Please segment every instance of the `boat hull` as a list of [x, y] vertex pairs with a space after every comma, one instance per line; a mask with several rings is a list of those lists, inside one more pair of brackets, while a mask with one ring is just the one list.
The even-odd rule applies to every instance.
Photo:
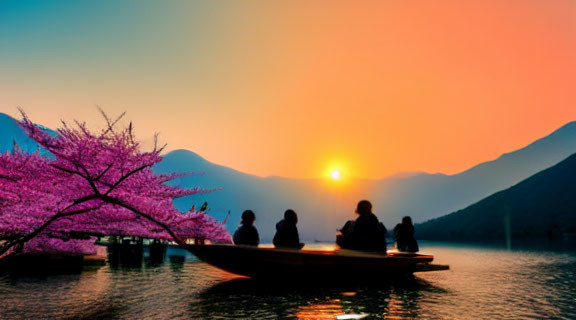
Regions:
[[222, 245], [191, 245], [186, 248], [203, 261], [228, 272], [253, 278], [272, 278], [276, 280], [309, 279], [341, 279], [345, 278], [354, 280], [386, 278], [400, 274], [411, 274], [415, 272], [446, 270], [449, 266], [432, 265], [433, 256], [413, 254], [395, 254], [369, 253], [346, 250], [328, 251], [261, 248], [246, 246]]

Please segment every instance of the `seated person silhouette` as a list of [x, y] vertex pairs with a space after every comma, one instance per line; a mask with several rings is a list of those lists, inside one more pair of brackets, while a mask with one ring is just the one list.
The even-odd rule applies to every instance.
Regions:
[[255, 220], [255, 216], [254, 212], [250, 210], [245, 210], [242, 214], [241, 226], [236, 230], [233, 236], [234, 243], [237, 245], [243, 245], [258, 246], [259, 242], [259, 235], [257, 229], [253, 225]]
[[339, 246], [343, 249], [348, 249], [364, 251], [371, 251], [386, 252], [386, 235], [387, 231], [385, 227], [372, 212], [372, 205], [368, 200], [363, 200], [358, 203], [356, 210], [357, 218], [355, 221], [348, 221], [340, 231], [342, 235], [338, 235], [336, 241]]
[[288, 209], [284, 215], [284, 219], [276, 224], [276, 233], [273, 239], [273, 244], [278, 248], [289, 248], [300, 249], [305, 245], [302, 243], [300, 243], [298, 231], [296, 225], [298, 221], [297, 215], [294, 210]]
[[409, 216], [405, 216], [400, 224], [399, 224], [394, 228], [394, 232], [396, 247], [400, 252], [418, 252], [419, 250], [418, 244], [414, 236], [415, 230], [411, 219]]

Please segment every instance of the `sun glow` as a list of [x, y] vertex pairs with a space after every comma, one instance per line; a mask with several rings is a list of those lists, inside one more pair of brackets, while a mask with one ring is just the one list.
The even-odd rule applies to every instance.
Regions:
[[350, 178], [350, 173], [352, 171], [347, 161], [341, 159], [336, 160], [330, 160], [324, 168], [322, 175], [323, 178], [331, 182], [330, 185], [341, 185], [344, 181], [348, 182]]
[[341, 172], [338, 170], [335, 170], [331, 171], [330, 175], [333, 180], [340, 180], [341, 178]]

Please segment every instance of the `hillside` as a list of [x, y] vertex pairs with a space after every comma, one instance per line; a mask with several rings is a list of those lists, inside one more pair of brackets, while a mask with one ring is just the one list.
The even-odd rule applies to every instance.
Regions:
[[17, 143], [19, 147], [26, 151], [33, 152], [38, 148], [38, 145], [23, 132], [14, 119], [7, 115], [0, 113], [0, 152], [2, 153], [12, 149], [14, 143]]
[[353, 219], [353, 208], [351, 204], [336, 207], [342, 198], [335, 199], [336, 195], [327, 191], [323, 180], [305, 179], [290, 179], [275, 177], [262, 178], [236, 171], [232, 169], [210, 163], [196, 154], [186, 150], [176, 150], [165, 155], [163, 161], [153, 168], [158, 173], [195, 171], [203, 174], [177, 179], [173, 183], [186, 187], [193, 187], [198, 186], [205, 189], [223, 188], [218, 191], [178, 199], [174, 202], [181, 211], [194, 204], [198, 206], [207, 201], [211, 209], [210, 214], [222, 221], [229, 211], [231, 212], [227, 226], [232, 231], [238, 226], [242, 210], [251, 209], [256, 213], [257, 217], [255, 224], [259, 230], [261, 237], [265, 240], [271, 241], [275, 230], [274, 226], [282, 217], [285, 210], [290, 208], [299, 213], [299, 221], [301, 237], [310, 240], [319, 239], [332, 241], [336, 228], [341, 227], [346, 219]]
[[[27, 136], [18, 125], [15, 119], [5, 114], [0, 113], [0, 153], [12, 150], [15, 143], [19, 148], [27, 152], [35, 152], [39, 150], [41, 154], [47, 155], [49, 154], [32, 139]], [[42, 126], [43, 129], [47, 130], [51, 134], [55, 136], [56, 132]]]
[[411, 215], [415, 221], [421, 222], [458, 210], [478, 201], [496, 192], [507, 188], [542, 170], [552, 166], [563, 160], [576, 151], [576, 122], [570, 122], [552, 133], [518, 150], [504, 154], [495, 160], [481, 163], [465, 171], [455, 175], [420, 175], [412, 178], [392, 180], [388, 179], [380, 180], [374, 190], [368, 197], [376, 200], [375, 205], [383, 216], [392, 218], [395, 222], [405, 215]]
[[[354, 218], [354, 206], [359, 199], [368, 199], [373, 202], [376, 214], [387, 226], [392, 227], [405, 215], [411, 215], [415, 222], [422, 222], [465, 207], [482, 199], [497, 191], [508, 188], [526, 178], [563, 160], [576, 150], [576, 122], [570, 122], [549, 135], [513, 152], [505, 154], [495, 160], [482, 163], [457, 175], [416, 173], [402, 174], [379, 180], [348, 180], [338, 184], [319, 179], [293, 179], [277, 177], [262, 178], [209, 162], [193, 152], [185, 150], [175, 150], [164, 155], [164, 160], [153, 169], [160, 173], [175, 172], [202, 172], [204, 175], [182, 178], [175, 182], [187, 187], [224, 188], [220, 191], [178, 199], [175, 203], [180, 210], [187, 210], [192, 204], [201, 205], [203, 201], [208, 201], [212, 209], [210, 213], [221, 221], [225, 216], [231, 210], [228, 226], [230, 230], [236, 229], [242, 210], [253, 209], [257, 215], [256, 225], [264, 239], [272, 239], [275, 223], [281, 219], [284, 210], [291, 208], [297, 211], [300, 217], [299, 226], [302, 238], [308, 240], [333, 240], [336, 229], [342, 226], [345, 221]], [[35, 151], [38, 146], [23, 133], [12, 118], [0, 113], [0, 151], [10, 150], [15, 140], [24, 150]]]
[[511, 236], [542, 236], [551, 233], [565, 232], [576, 228], [576, 153], [558, 164], [534, 175], [510, 188], [496, 193], [464, 209], [424, 223], [417, 226], [418, 237], [422, 239], [465, 240], [502, 238], [509, 224]]

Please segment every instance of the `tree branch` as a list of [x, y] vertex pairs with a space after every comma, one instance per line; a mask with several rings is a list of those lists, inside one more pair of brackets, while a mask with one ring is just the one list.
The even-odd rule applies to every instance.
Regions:
[[[83, 174], [78, 171], [73, 170], [62, 167], [54, 164], [49, 164], [53, 167], [59, 170], [75, 175], [77, 175], [81, 177], [87, 181], [90, 185], [95, 194], [100, 194], [100, 192], [89, 176]], [[83, 170], [87, 172], [85, 173], [88, 174], [87, 170], [83, 169]]]
[[91, 176], [89, 172], [84, 165], [83, 165], [79, 160], [77, 165], [83, 170], [86, 175], [86, 179], [88, 183], [89, 183], [95, 194], [100, 194], [100, 192], [96, 185], [95, 186], [94, 180]]
[[99, 181], [113, 166], [113, 164], [109, 164], [111, 165], [108, 165], [106, 169], [101, 172], [94, 180], [95, 181]]
[[150, 166], [151, 165], [147, 164], [135, 169], [124, 175], [113, 185], [104, 193], [104, 196], [108, 196], [113, 190], [125, 180], [132, 175], [140, 171], [141, 171]]
[[99, 197], [105, 202], [117, 205], [129, 210], [150, 221], [156, 224], [166, 231], [173, 239], [177, 243], [183, 246], [187, 244], [179, 237], [164, 223], [141, 211], [127, 204], [116, 198], [104, 195]]
[[[27, 242], [38, 235], [54, 222], [60, 218], [67, 217], [95, 210], [101, 207], [101, 205], [99, 206], [87, 208], [64, 212], [60, 211], [49, 219], [43, 224], [40, 227], [29, 233], [0, 247], [0, 256], [4, 255], [8, 250], [17, 245], [22, 246]], [[87, 200], [76, 200], [72, 205], [67, 208], [95, 198], [93, 194], [92, 196], [88, 197], [83, 197]]]
[[77, 175], [87, 180], [88, 180], [88, 177], [85, 176], [81, 173], [77, 171], [65, 168], [55, 164], [51, 164], [49, 165], [55, 168], [64, 172], [72, 174]]

